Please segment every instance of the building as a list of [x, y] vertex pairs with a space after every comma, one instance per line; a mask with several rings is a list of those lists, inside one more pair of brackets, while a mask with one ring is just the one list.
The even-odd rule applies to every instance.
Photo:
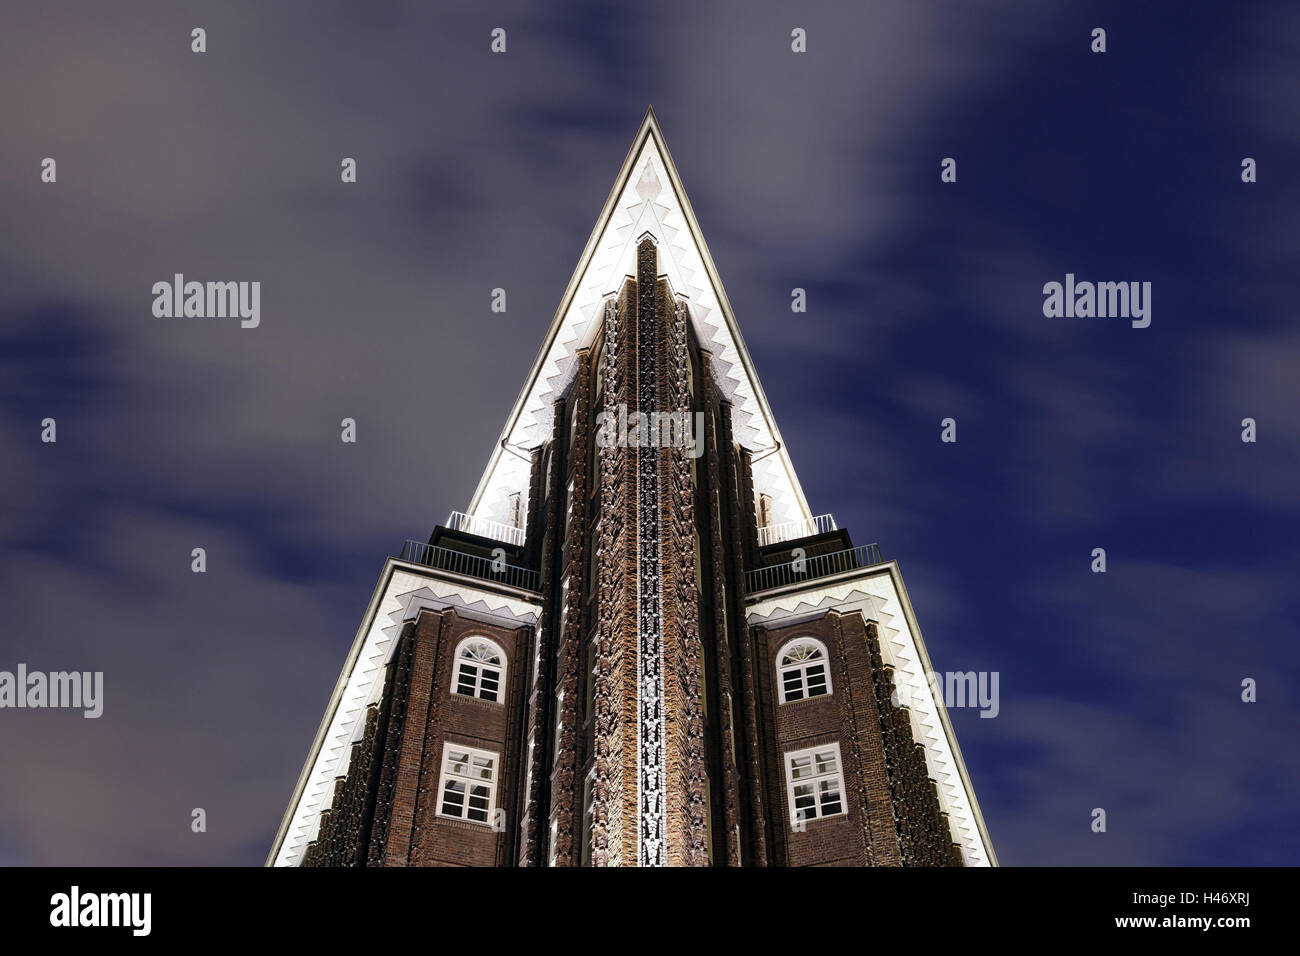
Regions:
[[995, 865], [996, 859], [942, 701], [929, 688], [930, 663], [896, 563], [809, 509], [653, 113], [648, 111], [474, 497], [426, 542], [411, 541], [385, 565], [270, 854], [272, 865]]

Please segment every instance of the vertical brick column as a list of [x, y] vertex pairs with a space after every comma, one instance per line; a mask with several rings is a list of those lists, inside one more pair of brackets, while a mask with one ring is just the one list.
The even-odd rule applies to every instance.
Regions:
[[[592, 863], [598, 866], [636, 865], [639, 842], [637, 830], [637, 762], [638, 740], [637, 693], [637, 495], [635, 450], [618, 444], [602, 449], [600, 483], [601, 531], [600, 540], [596, 678], [593, 696], [595, 777], [593, 796]], [[617, 418], [621, 408], [636, 409], [635, 375], [636, 283], [628, 281], [616, 301], [607, 302], [604, 309], [605, 361], [605, 415]]]
[[832, 611], [826, 616], [836, 637], [835, 646], [840, 649], [836, 693], [840, 704], [843, 735], [841, 751], [845, 766], [845, 799], [857, 800], [864, 865], [900, 865], [887, 776], [885, 751], [879, 733], [879, 718], [873, 681], [861, 679], [874, 673], [868, 651], [866, 629], [861, 615]]
[[409, 622], [404, 625], [390, 665], [392, 675], [385, 695], [390, 714], [389, 726], [376, 758], [379, 763], [377, 790], [371, 840], [367, 855], [366, 866], [384, 866], [387, 858], [386, 852], [396, 790], [397, 772], [400, 761], [405, 730], [406, 709], [413, 656], [415, 622]]
[[578, 777], [579, 750], [582, 739], [582, 671], [585, 660], [583, 636], [585, 632], [584, 607], [589, 585], [585, 580], [588, 550], [588, 503], [590, 463], [595, 434], [587, 425], [591, 415], [592, 389], [592, 356], [587, 348], [577, 353], [577, 377], [570, 399], [576, 409], [575, 432], [571, 439], [571, 458], [573, 465], [573, 493], [567, 518], [569, 529], [568, 541], [564, 548], [561, 574], [569, 580], [563, 633], [556, 635], [559, 643], [557, 672], [560, 706], [559, 747], [553, 758], [552, 807], [557, 822], [555, 862], [557, 866], [578, 865], [581, 861], [582, 787]]
[[885, 759], [899, 861], [903, 866], [962, 866], [960, 851], [952, 842], [946, 815], [942, 813], [934, 781], [929, 777], [923, 744], [914, 740], [908, 709], [894, 703], [895, 687], [892, 667], [883, 663], [879, 647], [878, 627], [873, 621], [865, 625], [866, 646], [871, 660], [879, 722], [879, 736]]
[[[662, 646], [665, 807], [666, 864], [700, 866], [708, 864], [705, 779], [704, 722], [702, 709], [701, 652], [695, 540], [695, 493], [688, 449], [670, 443], [663, 412], [684, 417], [677, 420], [690, 422], [688, 332], [689, 313], [685, 302], [676, 299], [666, 281], [644, 273], [637, 281], [655, 281], [656, 339], [653, 345], [657, 376], [655, 410], [660, 413], [660, 447], [654, 461], [658, 468]], [[656, 254], [644, 256], [644, 267], [657, 269], [657, 252], [647, 240], [642, 247]], [[641, 341], [641, 350], [652, 344]]]
[[743, 733], [743, 725], [737, 728], [731, 645], [737, 622], [732, 616], [733, 580], [730, 563], [724, 560], [724, 555], [731, 551], [733, 562], [740, 557], [724, 533], [722, 457], [719, 447], [727, 447], [720, 434], [717, 416], [728, 414], [730, 410], [720, 405], [711, 373], [711, 354], [700, 350], [706, 432], [701, 438], [705, 443], [705, 452], [702, 458], [706, 475], [709, 519], [708, 538], [702, 549], [711, 557], [707, 564], [714, 616], [715, 652], [715, 669], [720, 713], [718, 719], [723, 821], [726, 832], [726, 861], [728, 866], [738, 866], [742, 863], [740, 801], [742, 784], [736, 743]]
[[[752, 832], [754, 864], [761, 866], [779, 862], [772, 856], [780, 845], [778, 835], [787, 823], [781, 819], [770, 820], [765, 793], [768, 789], [767, 755], [760, 743], [761, 712], [754, 639], [747, 622], [743, 592], [744, 568], [753, 567], [752, 543], [756, 535], [753, 493], [748, 451], [735, 444], [731, 428], [731, 407], [725, 403], [721, 422], [721, 432], [726, 448], [734, 453], [725, 471], [733, 556], [746, 555], [738, 576], [743, 586], [733, 589], [732, 611], [738, 638], [744, 741], [746, 756], [743, 766], [749, 800], [746, 808]], [[781, 817], [781, 803], [777, 802], [774, 814]]]
[[[544, 844], [543, 833], [547, 810], [545, 799], [546, 754], [543, 740], [546, 699], [549, 689], [540, 672], [546, 668], [547, 641], [552, 627], [547, 621], [548, 604], [542, 610], [518, 669], [524, 673], [523, 694], [525, 705], [521, 746], [519, 849], [518, 862], [519, 866], [540, 866], [543, 862]], [[542, 561], [542, 544], [547, 532], [551, 501], [546, 483], [547, 445], [542, 445], [533, 451], [531, 457], [527, 538], [531, 559], [541, 571], [542, 586], [548, 595], [552, 586], [549, 575], [550, 563]], [[536, 660], [539, 673], [532, 672]]]
[[[419, 803], [426, 733], [437, 651], [436, 635], [431, 635], [417, 623], [412, 636], [414, 641], [409, 689], [407, 695], [405, 728], [400, 746], [393, 789], [391, 819], [384, 861], [385, 866], [405, 866], [409, 863], [416, 813]], [[434, 617], [438, 627], [441, 619]]]

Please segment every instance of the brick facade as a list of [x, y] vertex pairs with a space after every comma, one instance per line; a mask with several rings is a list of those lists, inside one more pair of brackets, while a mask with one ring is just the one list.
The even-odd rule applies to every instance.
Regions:
[[[893, 674], [881, 655], [877, 625], [857, 610], [829, 610], [773, 627], [748, 625], [744, 572], [770, 559], [758, 551], [753, 453], [735, 439], [731, 404], [714, 378], [712, 356], [696, 342], [688, 306], [660, 273], [656, 243], [646, 236], [637, 245], [636, 270], [602, 306], [588, 342], [575, 351], [563, 397], [554, 404], [549, 440], [531, 450], [526, 539], [519, 559], [538, 572], [540, 595], [536, 627], [507, 627], [451, 607], [423, 610], [402, 628], [383, 682], [303, 863], [316, 866], [519, 865], [961, 865], [923, 750], [912, 734], [910, 714], [893, 703]], [[495, 756], [493, 820], [476, 822], [440, 814], [440, 779], [448, 745]], [[699, 413], [703, 426], [698, 458], [679, 447], [641, 447], [597, 442], [597, 419], [627, 411]], [[793, 825], [787, 776], [789, 753], [838, 751], [840, 811]], [[781, 704], [778, 676], [780, 650], [793, 638], [812, 638], [824, 645], [831, 692]], [[506, 675], [496, 702], [455, 693], [456, 647], [468, 636], [487, 637], [503, 650]]]
[[[443, 612], [427, 610], [405, 627], [389, 667], [383, 700], [369, 709], [363, 738], [355, 744], [347, 776], [338, 780], [334, 807], [321, 821], [320, 834], [308, 849], [303, 865], [422, 866], [454, 865], [507, 866], [518, 832], [519, 739], [527, 655], [532, 639], [530, 628], [508, 629], [463, 616], [451, 607]], [[440, 815], [438, 785], [446, 746], [465, 746], [496, 755], [492, 821], [485, 825]], [[506, 652], [502, 701], [493, 702], [452, 693], [456, 647], [470, 637], [485, 637]]]

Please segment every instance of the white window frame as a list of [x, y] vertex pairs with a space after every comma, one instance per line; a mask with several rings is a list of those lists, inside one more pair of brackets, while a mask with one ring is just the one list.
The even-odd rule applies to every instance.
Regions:
[[[787, 786], [787, 798], [791, 826], [798, 829], [801, 822], [797, 815], [796, 788], [812, 785], [816, 811], [815, 815], [805, 817], [802, 822], [805, 826], [811, 822], [847, 815], [847, 801], [839, 743], [832, 743], [796, 751], [789, 751], [782, 754]], [[832, 782], [838, 795], [839, 810], [831, 813], [823, 813], [822, 783]], [[834, 770], [828, 771], [819, 769], [827, 754], [833, 754]], [[795, 775], [795, 763], [807, 760], [807, 771], [796, 780]]]
[[[829, 651], [824, 643], [812, 637], [804, 636], [795, 638], [783, 644], [776, 656], [776, 673], [779, 697], [779, 703], [785, 704], [824, 696], [829, 697], [833, 696]], [[789, 664], [783, 664], [784, 659], [791, 651], [802, 645], [807, 645], [817, 650], [820, 654], [825, 686], [824, 693], [809, 694], [809, 683], [807, 670], [811, 665], [808, 660]], [[800, 696], [795, 698], [789, 698], [786, 676], [798, 672]]]
[[[484, 701], [490, 703], [503, 704], [506, 690], [507, 658], [505, 651], [497, 642], [483, 635], [471, 635], [459, 642], [455, 649], [453, 659], [454, 663], [451, 686], [451, 693], [455, 695]], [[491, 648], [499, 660], [498, 664], [461, 656], [467, 647], [474, 643], [482, 643]], [[496, 700], [491, 700], [483, 696], [483, 679], [485, 671], [495, 672], [496, 682]], [[474, 692], [466, 693], [461, 690], [461, 672], [466, 664], [475, 668], [475, 672], [471, 680]]]
[[[500, 759], [499, 754], [466, 746], [448, 741], [444, 745], [440, 776], [437, 793], [437, 816], [468, 823], [491, 827], [495, 811], [495, 800]], [[470, 819], [470, 786], [486, 788], [487, 794], [483, 820]], [[448, 784], [453, 782], [462, 785], [463, 800], [461, 804], [462, 814], [446, 812], [445, 807]], [[487, 768], [489, 776], [483, 778], [481, 761], [489, 761]]]

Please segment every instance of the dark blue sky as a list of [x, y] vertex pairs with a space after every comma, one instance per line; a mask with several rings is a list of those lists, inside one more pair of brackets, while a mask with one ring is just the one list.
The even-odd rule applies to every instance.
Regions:
[[[1296, 864], [1297, 618], [1300, 186], [1300, 8], [1288, 3], [816, 3], [503, 4], [7, 3], [0, 25], [0, 405], [0, 668], [104, 670], [107, 703], [99, 721], [61, 712], [0, 711], [0, 863], [261, 863], [386, 555], [466, 505], [645, 109], [653, 103], [810, 503], [899, 561], [936, 667], [1001, 673], [999, 717], [951, 714], [993, 840], [1003, 864]], [[262, 281], [262, 326], [153, 318], [151, 287], [173, 275]], [[1066, 276], [1153, 283], [1152, 323], [1042, 316], [1042, 285]], [[358, 184], [338, 183], [341, 157], [358, 158]], [[41, 445], [39, 421], [57, 418], [59, 443]], [[508, 29], [508, 53], [487, 52], [494, 26]], [[358, 420], [358, 444], [338, 441], [343, 416]], [[208, 573], [190, 573], [190, 548], [207, 548]], [[43, 157], [57, 158], [58, 184], [38, 182]], [[491, 288], [508, 289], [508, 313], [489, 312]], [[208, 29], [208, 53], [189, 52], [192, 27]], [[958, 183], [939, 183], [939, 161], [957, 159]], [[808, 30], [808, 53], [790, 53], [791, 28]], [[1089, 573], [1092, 548], [1107, 549], [1109, 572]], [[808, 289], [808, 313], [789, 312], [794, 286]], [[1240, 442], [1241, 418], [1258, 420], [1259, 442]], [[190, 833], [191, 808], [206, 808], [208, 833]], [[1240, 702], [1242, 678], [1258, 680], [1259, 703]], [[1259, 183], [1240, 182], [1244, 156], [1258, 160]], [[958, 420], [958, 443], [938, 441], [944, 417]], [[1108, 53], [1088, 52], [1096, 26], [1107, 29]], [[1096, 806], [1108, 809], [1108, 833], [1088, 828]]]

